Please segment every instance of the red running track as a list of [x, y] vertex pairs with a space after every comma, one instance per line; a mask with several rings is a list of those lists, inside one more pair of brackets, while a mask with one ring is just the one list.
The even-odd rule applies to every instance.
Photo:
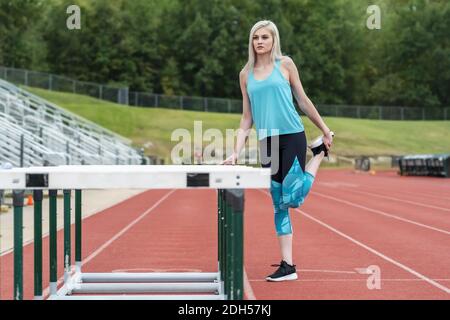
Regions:
[[[246, 276], [245, 295], [247, 299], [450, 299], [450, 179], [419, 177], [401, 177], [391, 171], [371, 175], [345, 170], [320, 170], [306, 203], [299, 209], [290, 209], [294, 233], [294, 260], [300, 277], [297, 281], [270, 283], [263, 279], [274, 270], [270, 265], [280, 261], [278, 245], [274, 230], [272, 206], [268, 190], [247, 190], [245, 206], [245, 270]], [[92, 272], [202, 271], [212, 272], [217, 270], [217, 249], [216, 190], [154, 190], [145, 192], [83, 220], [83, 271]], [[0, 295], [2, 299], [12, 299], [12, 253], [1, 257]], [[24, 248], [24, 266], [25, 299], [33, 298], [33, 247], [31, 243]], [[380, 288], [369, 289], [368, 282], [369, 275], [359, 273], [368, 266], [377, 266], [380, 271]], [[48, 239], [44, 237], [44, 288], [48, 287]], [[62, 254], [63, 234], [59, 231], [58, 275], [62, 277]]]

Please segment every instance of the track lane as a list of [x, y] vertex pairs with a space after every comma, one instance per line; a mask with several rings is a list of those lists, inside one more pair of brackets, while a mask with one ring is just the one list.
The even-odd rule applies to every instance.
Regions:
[[399, 202], [394, 200], [384, 199], [353, 192], [347, 190], [318, 187], [313, 190], [311, 194], [318, 198], [329, 199], [344, 206], [381, 215], [390, 216], [394, 218], [409, 220], [409, 223], [417, 223], [438, 229], [450, 236], [450, 211], [449, 213], [431, 208], [425, 208]]
[[[246, 220], [246, 270], [255, 295], [257, 299], [449, 299], [447, 294], [423, 281], [411, 281], [416, 279], [409, 273], [334, 233], [315, 222], [297, 213], [291, 213], [294, 231], [294, 261], [297, 265], [300, 280], [280, 283], [268, 283], [263, 280], [266, 275], [273, 270], [268, 266], [279, 261], [279, 251], [277, 241], [273, 229], [273, 214], [270, 209], [271, 203], [270, 196], [261, 192], [255, 195], [253, 190], [249, 199]], [[367, 285], [367, 275], [363, 275], [356, 272], [355, 268], [364, 268], [372, 265], [378, 265], [381, 269], [383, 278], [397, 280], [395, 281], [382, 281], [382, 290], [368, 290]], [[269, 233], [272, 237], [264, 236], [263, 232]], [[311, 208], [303, 210], [312, 213]]]
[[[90, 216], [83, 219], [83, 239], [82, 244], [83, 260], [94, 252], [133, 220], [167, 194], [170, 190], [153, 190], [146, 191]], [[0, 257], [1, 268], [0, 281], [0, 299], [13, 299], [13, 252]], [[32, 299], [34, 296], [34, 242], [24, 246], [24, 258], [23, 262], [24, 268], [24, 299]], [[42, 259], [43, 263], [43, 290], [47, 289], [49, 282], [49, 237], [45, 236], [42, 241], [43, 251], [43, 255]], [[63, 277], [63, 248], [64, 230], [62, 229], [57, 232], [57, 250], [58, 278]], [[73, 264], [75, 255], [74, 238], [75, 232], [73, 224], [71, 229], [72, 243], [71, 251]], [[44, 216], [49, 214], [43, 211]], [[59, 215], [64, 213], [58, 212]]]

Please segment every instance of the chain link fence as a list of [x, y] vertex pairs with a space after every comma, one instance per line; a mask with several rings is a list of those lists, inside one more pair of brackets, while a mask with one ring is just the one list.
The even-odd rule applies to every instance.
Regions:
[[87, 95], [96, 98], [122, 104], [128, 105], [128, 99], [129, 91], [128, 87], [121, 87], [121, 88], [89, 82], [75, 80], [62, 76], [46, 73], [14, 68], [0, 67], [0, 78], [17, 85], [22, 85], [40, 88], [48, 90], [74, 93], [78, 94]]
[[[105, 85], [75, 80], [62, 76], [46, 73], [14, 68], [0, 67], [0, 77], [7, 81], [17, 84], [57, 91], [69, 92], [91, 96], [100, 99], [126, 105], [144, 107], [162, 108], [197, 111], [227, 113], [242, 113], [242, 100], [235, 99], [213, 98], [186, 96], [170, 96], [145, 92], [130, 92], [128, 87], [119, 88]], [[450, 120], [450, 107], [442, 108], [427, 108], [392, 106], [325, 105], [315, 104], [321, 116], [385, 120]]]
[[[393, 120], [450, 120], [450, 107], [444, 108], [423, 108], [411, 107], [389, 106], [366, 106], [328, 105], [316, 104], [317, 109], [322, 116], [335, 117], [340, 117], [364, 119]], [[229, 113], [242, 113], [242, 100], [178, 96], [169, 96], [140, 92], [130, 92], [129, 103], [133, 106], [163, 108], [198, 111]]]
[[322, 116], [355, 118], [364, 119], [393, 120], [450, 120], [450, 107], [442, 108], [424, 108], [412, 107], [390, 106], [354, 106], [334, 105], [318, 105], [317, 108], [319, 112]]
[[130, 92], [129, 100], [129, 104], [133, 106], [163, 108], [197, 111], [229, 113], [242, 113], [242, 101], [238, 100], [219, 98], [209, 98], [186, 96], [171, 96], [141, 92]]

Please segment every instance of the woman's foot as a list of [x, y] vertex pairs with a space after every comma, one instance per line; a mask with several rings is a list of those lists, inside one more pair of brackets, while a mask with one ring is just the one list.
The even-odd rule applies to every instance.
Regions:
[[[313, 140], [313, 141], [308, 147], [310, 148], [314, 156], [315, 156], [321, 153], [322, 152], [324, 152], [324, 156], [328, 157], [328, 151], [324, 143], [323, 142], [323, 135], [322, 135]], [[334, 134], [332, 131], [331, 134], [334, 138]]]
[[282, 260], [279, 265], [271, 265], [274, 266], [278, 266], [279, 268], [272, 274], [266, 277], [266, 281], [277, 282], [284, 281], [295, 280], [298, 278], [295, 267], [297, 266], [293, 265], [289, 265], [286, 261]]

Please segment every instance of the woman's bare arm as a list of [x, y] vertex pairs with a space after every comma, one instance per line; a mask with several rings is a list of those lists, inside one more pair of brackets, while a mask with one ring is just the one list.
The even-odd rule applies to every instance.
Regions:
[[235, 149], [235, 154], [239, 155], [241, 151], [245, 144], [245, 143], [253, 124], [253, 120], [250, 107], [250, 103], [246, 88], [247, 74], [243, 69], [240, 73], [240, 85], [242, 94], [243, 102], [243, 107], [242, 116], [240, 122], [240, 127], [239, 132], [237, 137], [237, 141]]
[[240, 73], [239, 77], [240, 81], [240, 86], [242, 94], [243, 102], [243, 109], [241, 118], [240, 123], [240, 127], [238, 131], [236, 144], [235, 145], [233, 154], [224, 161], [223, 164], [235, 164], [238, 158], [241, 151], [245, 144], [251, 129], [253, 125], [253, 119], [252, 117], [250, 103], [246, 88], [247, 74], [245, 67]]
[[324, 136], [324, 141], [328, 148], [331, 146], [332, 141], [332, 137], [330, 133], [330, 130], [323, 120], [315, 107], [311, 101], [307, 96], [303, 88], [300, 78], [298, 70], [293, 60], [289, 57], [283, 57], [283, 63], [284, 67], [289, 71], [289, 80], [292, 90], [293, 94], [296, 99], [298, 103], [300, 108], [313, 123], [323, 132]]

